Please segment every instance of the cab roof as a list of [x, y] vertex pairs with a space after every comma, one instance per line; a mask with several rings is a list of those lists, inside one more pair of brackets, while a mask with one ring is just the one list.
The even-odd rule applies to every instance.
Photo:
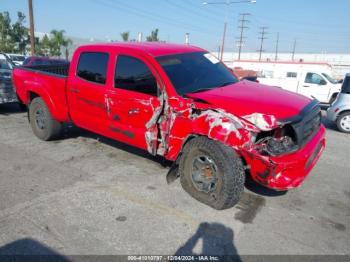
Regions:
[[114, 43], [100, 43], [80, 46], [83, 47], [89, 47], [112, 48], [123, 48], [145, 52], [154, 57], [170, 55], [183, 53], [200, 52], [207, 51], [201, 48], [189, 45], [179, 44], [162, 43], [156, 42], [118, 42]]

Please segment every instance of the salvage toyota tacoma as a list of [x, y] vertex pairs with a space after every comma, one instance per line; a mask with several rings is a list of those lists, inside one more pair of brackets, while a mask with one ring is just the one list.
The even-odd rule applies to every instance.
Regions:
[[14, 69], [13, 77], [17, 95], [29, 107], [29, 119], [33, 132], [40, 139], [45, 141], [59, 138], [64, 123], [70, 122], [79, 127], [148, 151], [151, 155], [160, 155], [174, 164], [169, 171], [174, 178], [179, 177], [183, 188], [192, 196], [201, 202], [219, 210], [230, 208], [238, 202], [244, 189], [245, 176], [249, 175], [257, 182], [271, 189], [285, 191], [299, 186], [315, 165], [325, 147], [325, 129], [321, 122], [321, 112], [317, 101], [313, 101], [306, 97], [277, 88], [246, 81], [239, 82], [228, 68], [210, 53], [200, 48], [191, 46], [159, 43], [113, 43], [81, 46], [75, 52], [69, 65], [18, 67]]

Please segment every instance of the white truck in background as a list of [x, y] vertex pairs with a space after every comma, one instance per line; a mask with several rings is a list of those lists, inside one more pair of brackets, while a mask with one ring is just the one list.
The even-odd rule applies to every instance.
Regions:
[[253, 70], [257, 72], [258, 76], [258, 81], [263, 84], [280, 87], [289, 91], [295, 92], [318, 100], [322, 103], [331, 104], [336, 98], [341, 89], [341, 85], [337, 80], [333, 79], [332, 67], [326, 63], [291, 62], [285, 62], [279, 61], [275, 62], [269, 61], [253, 61], [246, 60], [242, 61], [236, 61], [233, 63], [233, 67], [241, 67], [247, 70]]

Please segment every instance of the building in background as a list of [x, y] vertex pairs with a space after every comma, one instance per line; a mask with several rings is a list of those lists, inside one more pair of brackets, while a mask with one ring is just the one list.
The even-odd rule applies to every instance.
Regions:
[[[298, 62], [303, 63], [303, 62], [322, 63], [326, 63], [332, 67], [333, 77], [340, 79], [344, 78], [345, 74], [350, 72], [350, 54], [342, 54], [312, 53], [296, 53], [294, 56], [294, 62]], [[234, 67], [233, 61], [237, 61], [238, 53], [230, 52], [226, 52], [224, 55], [224, 62], [230, 67]], [[254, 52], [255, 53], [241, 53], [241, 60], [252, 60], [258, 62], [259, 58], [259, 54]], [[291, 53], [278, 53], [278, 61], [292, 61], [292, 57]], [[264, 53], [262, 61], [268, 61], [275, 62], [275, 53]], [[252, 69], [250, 68], [244, 68], [247, 69]]]

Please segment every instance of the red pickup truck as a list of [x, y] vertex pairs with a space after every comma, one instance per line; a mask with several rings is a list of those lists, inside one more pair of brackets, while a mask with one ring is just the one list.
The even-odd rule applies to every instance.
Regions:
[[321, 122], [321, 112], [318, 103], [300, 95], [277, 88], [246, 81], [239, 82], [228, 68], [207, 51], [194, 46], [157, 43], [114, 43], [81, 46], [75, 52], [70, 65], [59, 65], [24, 67], [15, 68], [13, 74], [14, 83], [19, 99], [28, 106], [30, 124], [35, 135], [44, 141], [59, 138], [63, 123], [72, 122], [77, 126], [105, 136], [148, 151], [151, 155], [159, 155], [174, 162], [170, 170], [174, 177], [180, 177], [183, 188], [196, 199], [216, 209], [225, 209], [231, 207], [237, 203], [244, 189], [245, 176], [249, 175], [257, 182], [272, 189], [284, 191], [299, 186], [317, 162], [325, 146], [325, 129]]

